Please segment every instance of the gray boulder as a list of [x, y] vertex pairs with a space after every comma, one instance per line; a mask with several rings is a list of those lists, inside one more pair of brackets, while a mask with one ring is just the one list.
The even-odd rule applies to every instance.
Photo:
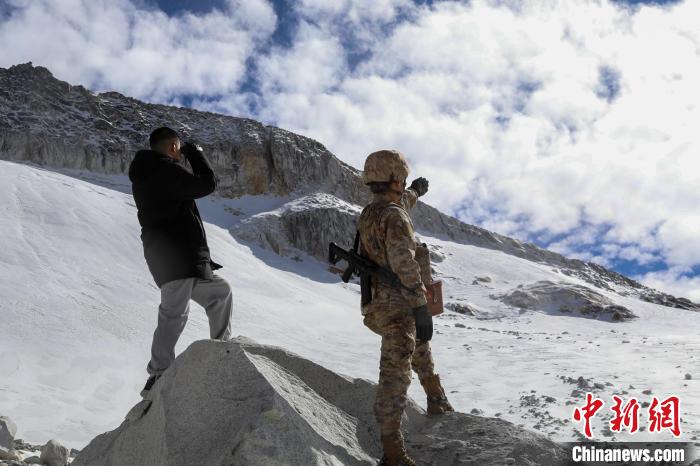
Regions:
[[4, 451], [0, 451], [0, 460], [9, 461], [20, 461], [21, 459], [21, 455], [17, 450], [13, 449], [12, 450]]
[[69, 452], [67, 448], [55, 440], [49, 440], [41, 449], [41, 454], [40, 459], [41, 463], [50, 466], [65, 466], [68, 464]]
[[324, 193], [315, 193], [288, 202], [276, 210], [255, 215], [243, 221], [232, 230], [237, 238], [258, 244], [283, 256], [289, 256], [298, 250], [306, 252], [323, 261], [327, 260], [329, 242], [333, 241], [344, 247], [350, 247], [354, 240], [356, 220], [362, 209], [332, 195]]
[[16, 424], [8, 417], [4, 416], [0, 416], [0, 452], [6, 453], [13, 449], [14, 438], [16, 434], [17, 428]]
[[448, 310], [461, 314], [473, 316], [477, 316], [479, 313], [476, 308], [472, 304], [465, 302], [447, 302], [444, 307]]
[[622, 306], [614, 304], [612, 300], [588, 287], [567, 282], [555, 282], [544, 280], [526, 285], [522, 285], [502, 295], [493, 296], [509, 305], [523, 309], [544, 311], [550, 313], [558, 313], [575, 316], [592, 318], [617, 322], [631, 319], [637, 317], [630, 310]]
[[[132, 415], [116, 429], [98, 436], [75, 457], [73, 465], [189, 465], [194, 464], [285, 465], [375, 464], [382, 453], [372, 410], [376, 386], [369, 381], [342, 376], [282, 349], [256, 344], [244, 338], [229, 342], [197, 341], [183, 352], [155, 385], [149, 396], [152, 405], [139, 416]], [[502, 464], [503, 458], [513, 457], [519, 465], [554, 464], [566, 462], [565, 449], [540, 435], [517, 427], [505, 421], [459, 413], [429, 419], [420, 407], [411, 401], [406, 411], [404, 426], [408, 448], [420, 464], [468, 464], [479, 465]]]

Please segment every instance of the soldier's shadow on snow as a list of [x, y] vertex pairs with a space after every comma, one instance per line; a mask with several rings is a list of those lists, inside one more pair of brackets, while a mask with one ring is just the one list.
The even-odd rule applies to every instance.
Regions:
[[[338, 274], [332, 273], [329, 269], [329, 264], [324, 263], [313, 257], [303, 252], [299, 251], [290, 256], [280, 256], [275, 252], [245, 240], [236, 237], [233, 232], [229, 232], [236, 242], [243, 246], [247, 247], [254, 256], [263, 262], [268, 266], [279, 270], [296, 274], [317, 282], [326, 283], [341, 283], [341, 278]], [[339, 267], [342, 267], [344, 263], [339, 263]]]

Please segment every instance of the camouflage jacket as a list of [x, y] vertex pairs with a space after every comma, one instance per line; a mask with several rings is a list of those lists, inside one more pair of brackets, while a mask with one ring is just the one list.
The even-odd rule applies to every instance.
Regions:
[[376, 263], [391, 270], [398, 275], [405, 288], [395, 289], [373, 278], [372, 285], [372, 302], [362, 308], [363, 315], [383, 309], [394, 309], [399, 308], [408, 310], [426, 304], [425, 287], [421, 279], [421, 273], [419, 265], [415, 258], [416, 246], [413, 225], [408, 212], [415, 204], [418, 196], [411, 190], [406, 190], [400, 204], [392, 202], [386, 194], [375, 194], [372, 203], [365, 207], [358, 222], [361, 244], [361, 252]]

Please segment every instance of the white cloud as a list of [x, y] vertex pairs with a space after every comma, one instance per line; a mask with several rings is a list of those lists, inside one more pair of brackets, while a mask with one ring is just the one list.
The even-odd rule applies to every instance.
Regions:
[[387, 23], [395, 19], [402, 10], [413, 9], [413, 3], [409, 0], [301, 0], [296, 7], [298, 12], [305, 17], [317, 20], [333, 20], [345, 23], [355, 23], [356, 25], [364, 23]]
[[[335, 86], [343, 79], [343, 74], [347, 73], [344, 51], [340, 43], [321, 28], [302, 21], [299, 27], [293, 47], [289, 49], [277, 47], [268, 55], [260, 57], [258, 61], [258, 70], [265, 79], [261, 81], [262, 87], [262, 92], [267, 95], [292, 94], [299, 94], [304, 96], [315, 95]], [[275, 114], [269, 116], [275, 119]]]
[[219, 94], [236, 92], [246, 70], [246, 61], [255, 51], [258, 43], [266, 40], [274, 31], [276, 19], [273, 9], [263, 0], [229, 0], [226, 11], [216, 10], [204, 15], [185, 14], [170, 18], [159, 10], [145, 8], [125, 0], [96, 0], [88, 2], [73, 0], [39, 0], [30, 2], [15, 2], [13, 15], [0, 23], [0, 43], [5, 44], [0, 59], [0, 67], [28, 61], [47, 67], [59, 78], [98, 90], [117, 90], [128, 95], [153, 101], [169, 101], [182, 94]]
[[339, 39], [350, 53], [362, 53], [372, 49], [375, 39], [389, 29], [394, 21], [412, 15], [417, 9], [412, 0], [302, 0], [294, 5], [295, 12], [304, 20], [323, 27], [329, 34]]
[[700, 213], [688, 213], [684, 215], [676, 215], [664, 222], [658, 230], [658, 237], [663, 248], [668, 262], [675, 265], [686, 266], [692, 266], [696, 264], [700, 264]]
[[277, 17], [271, 4], [264, 0], [226, 0], [229, 12], [230, 19], [238, 27], [244, 29], [253, 36], [256, 40], [266, 40], [274, 31], [277, 25]]

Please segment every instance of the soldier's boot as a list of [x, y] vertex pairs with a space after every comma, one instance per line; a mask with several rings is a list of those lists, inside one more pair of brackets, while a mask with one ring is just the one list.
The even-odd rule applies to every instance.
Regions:
[[405, 449], [402, 435], [400, 431], [397, 432], [380, 436], [384, 454], [377, 466], [417, 466], [414, 460], [408, 456]]
[[422, 379], [421, 382], [427, 396], [427, 411], [428, 415], [439, 415], [448, 412], [454, 412], [453, 408], [447, 399], [443, 388], [441, 385], [439, 375], [433, 374]]

